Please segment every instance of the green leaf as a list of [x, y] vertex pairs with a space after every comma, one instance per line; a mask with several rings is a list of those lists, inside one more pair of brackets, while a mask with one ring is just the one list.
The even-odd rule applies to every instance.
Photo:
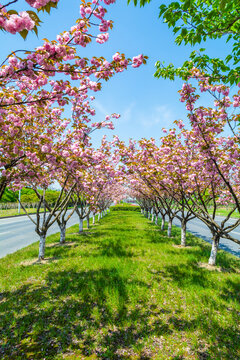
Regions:
[[25, 40], [28, 34], [28, 30], [25, 29], [21, 31], [20, 34], [24, 40]]
[[167, 6], [163, 4], [159, 7], [160, 11], [159, 14], [159, 18], [163, 15], [167, 8]]
[[14, 14], [18, 14], [19, 13], [15, 10], [9, 10], [7, 13], [10, 15]]
[[191, 4], [191, 0], [185, 0], [185, 1], [182, 6], [182, 9], [186, 11], [187, 10], [190, 8]]
[[36, 25], [32, 30], [35, 32], [36, 36], [38, 36], [38, 27]]
[[31, 18], [35, 23], [38, 27], [41, 22], [42, 22], [39, 18], [37, 14], [33, 11], [27, 11], [27, 12]]
[[223, 11], [226, 5], [227, 0], [226, 2], [226, 0], [221, 0], [220, 3], [220, 10]]

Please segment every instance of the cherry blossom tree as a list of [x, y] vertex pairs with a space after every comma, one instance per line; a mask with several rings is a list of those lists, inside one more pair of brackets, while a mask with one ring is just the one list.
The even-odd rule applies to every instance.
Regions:
[[[1, 157], [0, 168], [2, 175], [0, 181], [0, 197], [14, 175], [14, 168], [27, 156], [33, 156], [35, 152], [34, 148], [29, 147], [29, 142], [25, 142], [25, 134], [32, 134], [32, 138], [36, 137], [39, 130], [41, 135], [42, 131], [34, 120], [43, 116], [43, 106], [47, 111], [44, 118], [48, 118], [49, 126], [46, 122], [46, 132], [53, 119], [51, 112], [61, 113], [65, 107], [71, 106], [73, 115], [71, 121], [71, 126], [86, 136], [90, 130], [87, 125], [91, 116], [95, 116], [95, 111], [90, 104], [94, 98], [88, 92], [96, 92], [101, 90], [101, 84], [103, 80], [107, 81], [114, 75], [126, 69], [130, 65], [136, 68], [147, 60], [141, 55], [128, 60], [124, 54], [116, 53], [110, 62], [102, 57], [93, 57], [89, 59], [77, 55], [77, 46], [85, 47], [94, 39], [101, 44], [108, 40], [108, 31], [112, 26], [112, 21], [104, 18], [107, 12], [101, 4], [102, 0], [94, 1], [88, 3], [81, 2], [80, 17], [70, 30], [58, 35], [56, 41], [45, 40], [44, 44], [33, 51], [14, 51], [2, 64], [0, 70], [0, 154]], [[53, 3], [41, 1], [31, 1], [30, 5], [43, 10], [42, 6], [53, 6]], [[106, 120], [101, 123], [92, 124], [93, 127], [106, 126], [112, 128], [111, 116], [106, 114]], [[109, 5], [115, 1], [103, 0], [104, 5]], [[92, 21], [92, 17], [98, 20], [98, 24]], [[14, 150], [8, 151], [11, 143]], [[18, 57], [23, 52], [25, 57]], [[76, 86], [72, 82], [81, 83]], [[112, 117], [118, 117], [114, 113]], [[13, 140], [17, 135], [18, 139]], [[96, 31], [92, 28], [96, 26]]]

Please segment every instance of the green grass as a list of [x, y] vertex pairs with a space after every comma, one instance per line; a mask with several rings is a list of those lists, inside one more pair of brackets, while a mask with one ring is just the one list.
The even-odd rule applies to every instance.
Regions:
[[[2, 209], [4, 210], [0, 210], [0, 218], [3, 217], [15, 216], [19, 215], [18, 210], [19, 209]], [[28, 214], [36, 213], [36, 209], [34, 208], [27, 208], [26, 210]], [[25, 215], [26, 214], [24, 210], [22, 209], [20, 209], [20, 213], [21, 215]], [[43, 212], [43, 209], [42, 210]]]
[[67, 359], [164, 359], [208, 359], [221, 360], [240, 359], [240, 268], [239, 259], [222, 251], [219, 252], [218, 263], [225, 271], [211, 271], [198, 267], [198, 261], [206, 262], [209, 255], [209, 245], [189, 234], [186, 241], [192, 246], [182, 250], [172, 245], [180, 243], [180, 229], [173, 228], [173, 237], [170, 239], [138, 212], [122, 211], [110, 213], [97, 224], [81, 235], [76, 234], [77, 225], [69, 229], [66, 246], [58, 246], [59, 234], [48, 237], [46, 255], [50, 259], [44, 264], [26, 265], [28, 261], [36, 258], [38, 246], [34, 244], [0, 260], [0, 359], [56, 359], [60, 360]]
[[[222, 216], [226, 217], [229, 213], [231, 209], [232, 208], [221, 207], [223, 208], [218, 208], [217, 212], [216, 210], [216, 215], [221, 216]], [[240, 216], [240, 214], [236, 211], [230, 216], [233, 218], [239, 218]], [[211, 214], [211, 211], [210, 212]]]
[[[0, 218], [2, 217], [6, 217], [22, 215], [26, 215], [25, 211], [22, 209], [20, 209], [20, 214], [18, 213], [18, 209], [6, 209], [1, 210], [0, 208]], [[27, 213], [30, 214], [35, 214], [37, 210], [36, 208], [26, 208]], [[44, 210], [42, 207], [40, 210], [41, 213], [45, 211]], [[71, 207], [68, 208], [71, 209]]]
[[135, 211], [140, 212], [141, 210], [140, 206], [134, 204], [122, 203], [124, 204], [119, 204], [112, 206], [111, 207], [111, 211]]

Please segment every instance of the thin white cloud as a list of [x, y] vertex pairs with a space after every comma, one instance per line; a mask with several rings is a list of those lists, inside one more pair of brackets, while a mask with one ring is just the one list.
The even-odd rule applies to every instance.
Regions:
[[115, 112], [120, 114], [120, 118], [117, 120], [115, 120], [115, 123], [119, 123], [120, 124], [129, 122], [132, 119], [133, 115], [133, 111], [136, 104], [135, 103], [135, 102], [130, 103], [123, 111], [119, 111], [119, 112], [116, 110], [112, 111], [103, 105], [98, 100], [94, 100], [94, 101], [93, 105], [97, 112], [105, 117], [107, 115], [111, 115], [111, 113]]
[[131, 120], [133, 116], [133, 111], [136, 104], [133, 101], [124, 111], [123, 113], [120, 113], [121, 116], [118, 121], [120, 121], [122, 123], [126, 123], [130, 121], [131, 121]]
[[94, 108], [103, 115], [105, 116], [109, 114], [108, 109], [103, 106], [98, 100], [94, 100], [93, 105]]
[[172, 110], [171, 109], [168, 105], [159, 105], [152, 109], [152, 110], [151, 114], [145, 115], [141, 114], [141, 123], [143, 126], [148, 128], [153, 127], [157, 125], [161, 125], [161, 127], [164, 127], [170, 125], [168, 124], [172, 124], [176, 117]]

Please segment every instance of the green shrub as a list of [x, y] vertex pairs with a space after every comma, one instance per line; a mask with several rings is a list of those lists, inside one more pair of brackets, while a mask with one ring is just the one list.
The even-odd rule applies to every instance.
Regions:
[[36, 194], [25, 194], [21, 195], [21, 202], [23, 203], [27, 203], [38, 202], [39, 200]]
[[113, 211], [135, 211], [140, 212], [140, 207], [135, 205], [124, 204], [121, 204], [117, 205], [110, 207], [110, 210]]
[[15, 192], [6, 188], [0, 202], [3, 203], [13, 202], [17, 202], [18, 200], [18, 192]]

